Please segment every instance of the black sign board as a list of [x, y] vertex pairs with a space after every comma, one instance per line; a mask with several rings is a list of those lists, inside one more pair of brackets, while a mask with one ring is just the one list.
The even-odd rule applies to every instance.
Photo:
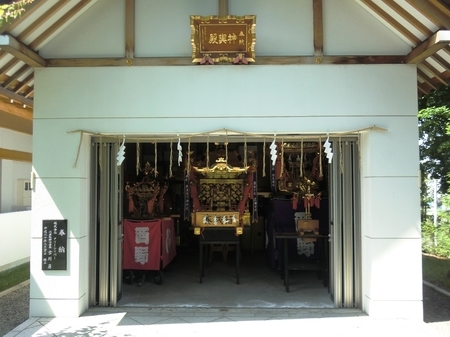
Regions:
[[42, 245], [42, 270], [67, 270], [67, 220], [43, 220]]

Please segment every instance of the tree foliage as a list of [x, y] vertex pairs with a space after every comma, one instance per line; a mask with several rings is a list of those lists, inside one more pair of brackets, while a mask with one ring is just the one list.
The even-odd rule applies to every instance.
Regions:
[[20, 16], [25, 10], [24, 6], [33, 2], [35, 0], [16, 0], [18, 1], [13, 1], [7, 4], [1, 4], [0, 7], [0, 26], [4, 23], [2, 22], [7, 22], [10, 18], [14, 19]]
[[419, 100], [419, 106], [420, 110], [418, 115], [419, 121], [420, 156], [422, 172], [431, 179], [440, 179], [440, 193], [444, 194], [448, 192], [450, 175], [450, 86], [446, 86], [439, 90], [435, 91]]

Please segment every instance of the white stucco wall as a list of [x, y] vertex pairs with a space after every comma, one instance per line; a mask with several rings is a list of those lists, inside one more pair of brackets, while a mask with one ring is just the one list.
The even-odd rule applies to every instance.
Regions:
[[30, 244], [31, 222], [31, 211], [22, 211], [20, 212], [16, 212], [0, 214], [0, 231], [2, 234], [0, 237], [0, 271], [6, 270], [27, 262], [30, 260]]
[[[17, 204], [17, 179], [30, 179], [31, 167], [31, 163], [0, 159], [0, 213], [4, 213], [19, 210], [24, 210], [26, 209]], [[0, 128], [0, 148], [31, 153], [32, 151], [32, 137], [33, 136], [2, 128]]]
[[[88, 282], [89, 166], [89, 138], [85, 135], [78, 163], [74, 168], [79, 142], [79, 133], [67, 133], [74, 130], [109, 133], [162, 133], [205, 132], [224, 128], [248, 132], [282, 133], [333, 132], [359, 129], [374, 125], [387, 129], [385, 133], [371, 132], [361, 136], [362, 201], [362, 229], [363, 307], [371, 316], [422, 318], [419, 208], [416, 73], [415, 67], [406, 65], [334, 65], [244, 66], [216, 65], [182, 67], [55, 68], [37, 69], [35, 73], [35, 92], [33, 164], [37, 179], [33, 200], [31, 306], [31, 315], [66, 316], [80, 315], [87, 307]], [[230, 14], [257, 14], [257, 55], [273, 55], [312, 54], [311, 0], [287, 0], [279, 2], [259, 1], [230, 1]], [[162, 3], [155, 0], [137, 0], [136, 53], [140, 56], [190, 56], [189, 14], [215, 15], [212, 1], [198, 0], [187, 5], [184, 0], [173, 0]], [[352, 0], [324, 0], [324, 30], [326, 53], [331, 54], [406, 54], [409, 47]], [[123, 56], [123, 0], [99, 0], [91, 9], [41, 50], [42, 57]], [[43, 219], [68, 219], [69, 233], [69, 259], [67, 271], [41, 271], [41, 225]], [[159, 32], [155, 23], [170, 17], [171, 26]], [[376, 33], [377, 39], [368, 38], [368, 32]]]

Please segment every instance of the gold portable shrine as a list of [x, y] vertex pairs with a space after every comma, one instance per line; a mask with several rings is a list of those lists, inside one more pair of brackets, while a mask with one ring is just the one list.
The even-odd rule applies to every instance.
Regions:
[[[236, 229], [236, 235], [243, 234], [243, 225], [250, 225], [250, 215], [247, 201], [249, 197], [251, 189], [251, 176], [253, 167], [249, 166], [237, 166], [241, 163], [230, 158], [230, 160], [235, 166], [230, 165], [222, 155], [215, 160], [215, 164], [211, 166], [197, 167], [193, 166], [190, 171], [190, 193], [194, 206], [192, 217], [192, 223], [194, 227], [194, 234], [198, 235], [201, 234], [202, 228], [208, 227], [213, 228], [225, 228], [230, 227]], [[210, 156], [214, 159], [214, 154]]]

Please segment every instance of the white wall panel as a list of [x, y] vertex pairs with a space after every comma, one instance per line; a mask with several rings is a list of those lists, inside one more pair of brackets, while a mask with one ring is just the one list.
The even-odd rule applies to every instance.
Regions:
[[36, 256], [32, 256], [30, 267], [32, 271], [32, 276], [30, 279], [30, 316], [69, 317], [76, 317], [82, 314], [88, 307], [88, 302], [86, 290], [87, 281], [86, 278], [88, 264], [86, 264], [88, 247], [87, 238], [68, 240], [68, 250], [70, 250], [70, 254], [68, 254], [67, 271], [41, 271], [41, 253], [37, 254], [42, 248], [42, 240], [34, 238], [31, 241], [31, 249]]
[[363, 197], [365, 206], [362, 212], [362, 221], [364, 229], [364, 235], [375, 239], [384, 238], [406, 238], [421, 239], [419, 186], [417, 177], [398, 177], [379, 177], [363, 178], [362, 182], [364, 192]]
[[329, 55], [405, 55], [409, 53], [411, 49], [409, 45], [405, 43], [396, 35], [354, 0], [323, 0], [323, 7], [324, 37], [324, 54]]
[[135, 52], [137, 57], [190, 57], [192, 52], [191, 42], [190, 15], [200, 15], [205, 16], [218, 15], [218, 1], [200, 0], [192, 0], [188, 1], [176, 0], [136, 0], [136, 22], [139, 23], [136, 28], [136, 33]]
[[8, 129], [0, 128], [0, 148], [25, 152], [32, 152], [32, 135], [29, 135], [10, 130]]
[[125, 57], [125, 31], [124, 27], [125, 19], [125, 0], [99, 0], [90, 8], [61, 32], [56, 36], [39, 51], [40, 56], [44, 58], [63, 57], [88, 58], [100, 55], [104, 57]]
[[87, 257], [82, 251], [88, 249], [87, 242], [87, 238], [75, 239], [68, 238], [67, 245], [68, 256], [67, 265], [67, 270], [42, 270], [41, 266], [42, 248], [42, 241], [36, 238], [32, 238], [31, 243], [31, 249], [36, 256], [33, 256], [31, 260], [31, 267], [33, 271], [33, 276], [30, 280], [30, 291], [32, 294], [31, 299], [38, 299], [44, 298], [51, 299], [58, 299], [77, 300], [85, 294], [80, 291], [80, 278], [82, 273], [86, 272], [80, 257]]
[[31, 211], [23, 211], [21, 212], [16, 212], [4, 214], [0, 214], [0, 231], [2, 234], [0, 237], [0, 245], [1, 249], [0, 260], [0, 271], [14, 267], [27, 261], [30, 256], [30, 244], [31, 222]]
[[0, 213], [12, 212], [13, 211], [29, 209], [29, 206], [23, 206], [22, 204], [18, 204], [18, 182], [19, 179], [29, 180], [31, 171], [31, 163], [8, 160], [4, 160], [0, 160]]
[[280, 1], [264, 0], [242, 1], [231, 0], [229, 3], [229, 15], [257, 15], [256, 22], [256, 43], [255, 47], [256, 57], [261, 56], [274, 56], [313, 55], [314, 51], [313, 38], [313, 26], [312, 1], [306, 0], [298, 0]]
[[364, 291], [363, 296], [373, 301], [422, 301], [422, 292], [421, 243], [420, 238], [414, 239], [375, 239], [364, 237], [363, 242], [367, 256], [364, 260], [363, 269], [363, 287]]
[[[203, 116], [201, 117], [174, 117], [170, 118], [156, 117], [124, 117], [107, 119], [107, 124], [105, 118], [72, 118], [45, 120], [36, 120], [35, 124], [36, 128], [56, 128], [69, 131], [80, 130], [113, 134], [120, 138], [125, 134], [128, 138], [134, 135], [142, 136], [169, 135], [177, 138], [178, 133], [181, 137], [186, 133], [192, 133], [207, 132], [226, 128], [227, 129], [241, 132], [278, 134], [285, 133], [300, 135], [310, 133], [338, 132], [356, 130], [372, 126], [379, 123], [386, 127], [390, 126], [390, 117], [362, 116], [346, 116], [342, 117], [336, 116], [279, 116], [239, 117], [240, 116], [214, 118]], [[53, 150], [65, 151], [63, 158], [69, 161], [60, 164], [65, 170], [72, 166], [75, 162], [78, 144], [79, 133], [68, 134], [64, 131], [61, 135], [66, 134], [66, 139], [58, 145], [52, 145]], [[42, 159], [36, 159], [36, 163], [49, 167], [53, 166], [47, 159], [51, 156], [45, 152]], [[79, 171], [75, 170], [70, 172], [66, 171], [62, 172], [71, 176], [80, 176]], [[206, 140], [199, 137], [191, 140], [193, 142]], [[55, 174], [59, 169], [54, 166]], [[38, 147], [45, 147], [44, 142]], [[187, 142], [186, 138], [181, 142]], [[79, 161], [83, 159], [81, 154]], [[380, 132], [381, 136], [386, 133]]]
[[[75, 68], [36, 69], [35, 120], [42, 118], [100, 118], [161, 117], [166, 118], [191, 117], [221, 117], [232, 118], [272, 116], [278, 118], [294, 116], [324, 117], [371, 116], [413, 115], [417, 113], [417, 105], [410, 93], [415, 92], [416, 71], [414, 66], [400, 65], [358, 65], [336, 66], [299, 65], [295, 66], [255, 66], [241, 67], [235, 66], [193, 67]], [[107, 123], [103, 123], [102, 128], [107, 127]], [[65, 86], [59, 84], [64, 80]]]
[[[77, 129], [77, 123], [71, 124], [71, 122], [66, 120], [65, 123], [59, 123], [52, 120], [36, 120], [36, 129], [34, 133], [33, 153], [39, 153], [33, 159], [33, 168], [38, 178], [78, 178], [85, 179], [88, 177], [89, 167], [87, 167], [87, 161], [86, 157], [90, 150], [89, 136], [84, 135], [84, 139], [81, 144], [80, 152], [77, 159], [78, 150], [80, 145], [80, 132], [70, 133], [69, 132]], [[91, 124], [86, 119], [84, 126]], [[100, 120], [97, 125], [104, 124], [104, 121]], [[40, 141], [45, 138], [47, 141]]]
[[410, 116], [394, 116], [388, 119], [389, 126], [384, 125], [386, 118], [381, 124], [387, 128], [387, 132], [373, 132], [364, 134], [362, 138], [362, 147], [363, 154], [362, 158], [364, 169], [361, 173], [363, 178], [384, 177], [417, 177], [419, 169], [419, 151], [418, 146], [408, 151], [403, 150], [404, 144], [413, 144], [418, 143], [419, 136], [418, 133], [418, 122], [417, 113], [418, 109], [410, 110]]
[[38, 174], [39, 170], [35, 172], [37, 173], [33, 195], [33, 222], [37, 225], [32, 227], [32, 237], [42, 237], [42, 220], [64, 219], [68, 219], [68, 238], [77, 238], [84, 237], [88, 234], [89, 210], [89, 201], [88, 180], [84, 179], [59, 177], [41, 179]]

